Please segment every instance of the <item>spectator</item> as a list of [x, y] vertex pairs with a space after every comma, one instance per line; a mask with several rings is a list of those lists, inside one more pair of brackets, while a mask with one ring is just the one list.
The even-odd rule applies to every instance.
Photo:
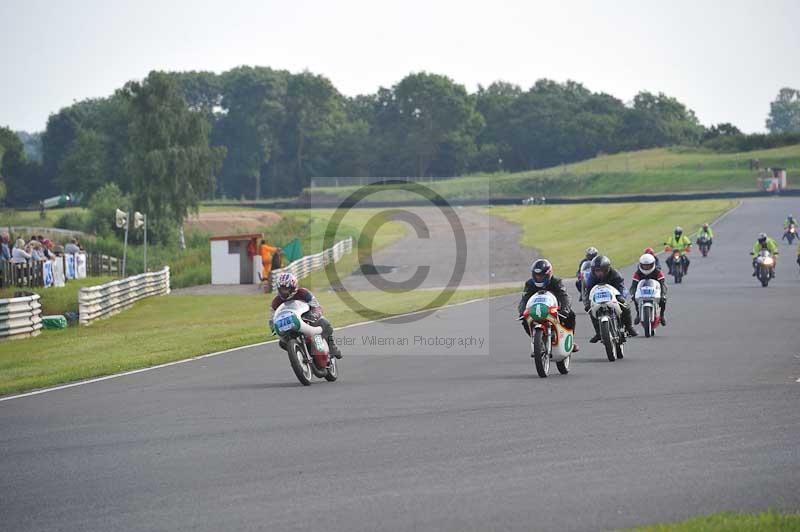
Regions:
[[12, 251], [12, 257], [11, 261], [14, 263], [24, 263], [31, 259], [31, 255], [26, 249], [25, 241], [20, 237], [15, 243], [14, 249]]
[[54, 260], [54, 253], [52, 252], [53, 246], [53, 242], [48, 239], [41, 240], [43, 254], [47, 260]]
[[65, 254], [75, 254], [80, 253], [81, 250], [77, 244], [77, 239], [73, 238], [66, 244], [64, 250]]
[[63, 246], [59, 244], [54, 246], [53, 251], [53, 252], [56, 257], [60, 257], [64, 256], [65, 252], [64, 251], [64, 246]]
[[3, 233], [0, 237], [0, 257], [3, 261], [7, 261], [11, 260], [11, 251], [9, 246], [10, 238], [9, 233]]
[[45, 261], [46, 259], [45, 255], [44, 255], [42, 246], [40, 242], [33, 239], [28, 245], [30, 251], [31, 259], [35, 261]]

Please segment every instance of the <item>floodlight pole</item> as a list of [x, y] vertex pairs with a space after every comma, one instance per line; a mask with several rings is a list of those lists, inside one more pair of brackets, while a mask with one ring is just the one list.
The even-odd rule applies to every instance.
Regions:
[[144, 225], [144, 273], [148, 272], [147, 265], [147, 214], [143, 215]]
[[127, 245], [128, 240], [129, 222], [129, 215], [127, 215], [126, 218], [125, 228], [124, 243], [123, 257], [122, 270], [122, 278], [125, 278], [126, 274], [126, 267]]

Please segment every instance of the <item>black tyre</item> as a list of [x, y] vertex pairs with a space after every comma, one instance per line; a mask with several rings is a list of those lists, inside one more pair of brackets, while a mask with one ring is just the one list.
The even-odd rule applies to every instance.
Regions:
[[642, 322], [646, 339], [649, 338], [653, 335], [652, 314], [652, 308], [646, 305], [642, 310]]
[[571, 355], [570, 355], [562, 361], [556, 363], [557, 367], [558, 370], [560, 374], [564, 375], [569, 373], [569, 367], [570, 363]]
[[624, 358], [624, 344], [620, 342], [616, 342], [616, 355], [618, 360], [619, 360]]
[[300, 383], [306, 386], [311, 385], [312, 369], [305, 359], [303, 347], [298, 340], [290, 340], [287, 347], [290, 363], [293, 370]]
[[331, 355], [330, 361], [330, 365], [328, 368], [324, 377], [327, 381], [331, 382], [335, 382], [338, 378], [338, 370], [337, 359]]
[[534, 357], [534, 362], [537, 373], [540, 378], [545, 378], [548, 376], [550, 360], [549, 355], [544, 344], [543, 330], [538, 328], [534, 332], [533, 343]]
[[607, 357], [609, 361], [614, 362], [616, 359], [615, 348], [611, 333], [609, 321], [601, 321], [600, 326], [601, 339], [606, 351]]
[[767, 287], [769, 283], [770, 277], [769, 271], [765, 268], [761, 268], [760, 270], [759, 268], [759, 278], [763, 287]]

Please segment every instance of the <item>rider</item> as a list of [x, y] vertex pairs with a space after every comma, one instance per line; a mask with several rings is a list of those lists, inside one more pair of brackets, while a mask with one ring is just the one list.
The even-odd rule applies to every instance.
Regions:
[[643, 254], [648, 254], [652, 255], [655, 259], [655, 263], [657, 268], [661, 269], [661, 266], [660, 261], [657, 255], [652, 247], [647, 247], [643, 252]]
[[594, 247], [590, 247], [585, 250], [585, 256], [581, 260], [578, 267], [576, 274], [576, 281], [575, 285], [580, 297], [579, 296], [579, 300], [582, 300], [581, 286], [580, 281], [582, 268], [586, 262], [591, 262], [598, 254], [598, 250]]
[[632, 283], [630, 289], [636, 313], [635, 324], [639, 324], [641, 320], [639, 312], [639, 307], [635, 298], [636, 291], [639, 281], [647, 279], [655, 280], [660, 284], [661, 290], [661, 298], [659, 303], [660, 309], [660, 317], [661, 325], [666, 326], [665, 316], [665, 312], [667, 297], [667, 288], [664, 275], [657, 264], [654, 255], [646, 253], [640, 256], [638, 266], [632, 277]]
[[[518, 312], [521, 317], [526, 309], [527, 302], [535, 293], [542, 290], [550, 292], [557, 298], [559, 306], [559, 320], [564, 327], [575, 330], [576, 316], [572, 308], [570, 299], [561, 278], [554, 276], [551, 263], [545, 259], [536, 259], [531, 266], [531, 278], [526, 281], [521, 299], [518, 308]], [[529, 336], [531, 334], [527, 322], [523, 321], [523, 327]], [[577, 352], [579, 348], [578, 344], [573, 344], [573, 352]]]
[[[622, 322], [629, 336], [638, 336], [638, 334], [633, 328], [631, 320], [631, 311], [629, 306], [625, 302], [627, 291], [624, 285], [624, 279], [616, 270], [612, 268], [610, 259], [604, 256], [598, 256], [592, 262], [592, 268], [586, 288], [588, 294], [596, 284], [607, 284], [613, 286], [619, 293], [617, 300], [620, 305], [622, 312]], [[599, 323], [597, 319], [592, 317], [592, 322], [596, 335], [590, 339], [590, 343], [596, 343], [600, 340]], [[588, 312], [590, 307], [590, 303], [587, 299], [584, 303], [584, 309]]]
[[314, 295], [308, 290], [304, 288], [299, 288], [298, 278], [290, 272], [285, 272], [280, 274], [278, 278], [277, 289], [278, 294], [272, 301], [271, 306], [273, 314], [281, 304], [287, 301], [292, 300], [302, 301], [308, 304], [310, 309], [304, 317], [308, 320], [311, 325], [322, 327], [324, 336], [327, 340], [329, 346], [330, 354], [338, 359], [342, 359], [342, 354], [334, 341], [333, 334], [333, 328], [329, 321], [323, 317], [322, 307]]
[[772, 270], [772, 277], [774, 277], [777, 264], [777, 257], [779, 254], [779, 249], [778, 245], [774, 239], [770, 238], [764, 232], [760, 233], [756, 242], [753, 247], [751, 254], [754, 255], [752, 264], [754, 270], [752, 275], [754, 278], [757, 274], [757, 256], [760, 251], [764, 249], [768, 250], [773, 257], [774, 262], [774, 266]]
[[713, 238], [713, 232], [708, 223], [704, 223], [702, 227], [698, 232], [696, 236], [697, 241], [699, 246], [699, 239], [704, 236], [708, 239], [707, 244], [709, 251], [712, 244]]
[[789, 214], [784, 222], [784, 229], [788, 229], [790, 225], [795, 224], [793, 225], [797, 226], [797, 223], [794, 218], [792, 214]]
[[[688, 269], [690, 262], [684, 251], [691, 247], [692, 242], [687, 236], [683, 234], [683, 230], [680, 226], [676, 226], [672, 236], [663, 244], [673, 250], [679, 250], [684, 264], [684, 274], [688, 274]], [[666, 262], [669, 269], [669, 274], [672, 274], [674, 260], [672, 254], [670, 254]]]

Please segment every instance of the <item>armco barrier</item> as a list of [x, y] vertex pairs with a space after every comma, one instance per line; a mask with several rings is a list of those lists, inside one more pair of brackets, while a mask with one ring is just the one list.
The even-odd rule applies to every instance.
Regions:
[[145, 273], [100, 285], [80, 289], [79, 304], [80, 324], [87, 325], [95, 320], [113, 315], [131, 306], [134, 302], [147, 297], [158, 295], [164, 295], [170, 293], [170, 277], [169, 268], [165, 267], [162, 271]]
[[270, 286], [273, 290], [277, 290], [277, 278], [282, 273], [289, 272], [295, 274], [298, 279], [305, 277], [311, 273], [324, 269], [326, 265], [337, 262], [345, 254], [352, 252], [352, 237], [336, 243], [333, 247], [316, 254], [305, 256], [291, 263], [283, 268], [271, 271], [270, 276]]
[[31, 296], [8, 299], [0, 299], [0, 338], [9, 338], [13, 339], [30, 337], [38, 335], [42, 327], [40, 295], [33, 295]]

